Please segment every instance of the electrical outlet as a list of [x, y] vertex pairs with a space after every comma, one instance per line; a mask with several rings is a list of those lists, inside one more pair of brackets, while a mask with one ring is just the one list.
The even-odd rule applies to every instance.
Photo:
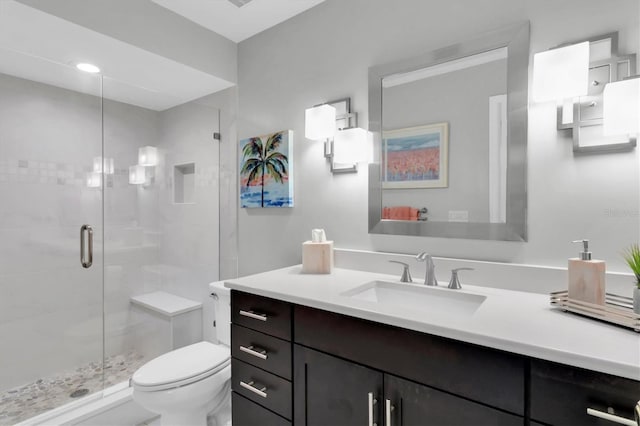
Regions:
[[468, 211], [464, 210], [452, 210], [448, 211], [448, 218], [449, 222], [468, 222], [469, 218]]

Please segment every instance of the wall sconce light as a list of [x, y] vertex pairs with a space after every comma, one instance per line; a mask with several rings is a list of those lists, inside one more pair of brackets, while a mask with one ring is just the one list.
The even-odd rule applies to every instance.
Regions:
[[555, 101], [562, 106], [562, 124], [573, 123], [573, 110], [574, 98], [587, 95], [588, 91], [589, 65], [589, 42], [583, 42], [576, 44], [562, 47], [543, 52], [537, 53], [534, 58], [533, 95], [535, 102]]
[[[630, 86], [625, 85], [617, 86], [635, 75], [636, 54], [620, 55], [618, 51], [618, 32], [584, 40], [534, 55], [533, 90], [533, 101], [540, 102], [559, 99], [563, 102], [557, 109], [557, 130], [571, 130], [573, 141], [573, 150], [575, 154], [632, 150], [636, 145], [636, 138], [638, 113], [633, 114], [629, 109], [632, 103], [627, 96], [621, 96]], [[623, 121], [629, 129], [630, 115], [635, 117], [635, 131], [620, 131]]]
[[146, 172], [146, 168], [141, 165], [135, 165], [129, 167], [129, 183], [135, 185], [143, 185], [147, 183]]
[[100, 172], [94, 172], [96, 171], [87, 173], [86, 178], [86, 186], [89, 188], [100, 188], [102, 185], [102, 173]]
[[314, 140], [324, 140], [324, 156], [329, 161], [332, 173], [350, 173], [357, 172], [357, 163], [368, 161], [366, 153], [371, 146], [366, 144], [371, 140], [370, 132], [357, 127], [357, 114], [352, 112], [350, 108], [350, 97], [309, 108], [305, 112], [305, 137]]
[[114, 159], [110, 158], [94, 157], [93, 162], [93, 172], [97, 173], [101, 173], [108, 174], [114, 174]]
[[150, 146], [139, 147], [138, 156], [138, 165], [143, 166], [154, 166], [158, 165], [159, 161], [158, 150], [156, 147]]
[[604, 108], [603, 132], [605, 136], [627, 135], [635, 139], [640, 130], [640, 78], [636, 77], [616, 82], [610, 83], [605, 87], [603, 96]]
[[313, 140], [321, 140], [333, 138], [336, 131], [336, 108], [327, 104], [323, 104], [305, 110], [305, 138]]

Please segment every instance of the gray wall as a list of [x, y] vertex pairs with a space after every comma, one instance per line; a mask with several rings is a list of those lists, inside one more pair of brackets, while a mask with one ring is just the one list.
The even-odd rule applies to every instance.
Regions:
[[529, 241], [525, 243], [371, 235], [367, 232], [367, 175], [362, 170], [356, 175], [331, 175], [322, 155], [322, 144], [304, 140], [304, 109], [316, 104], [350, 95], [363, 127], [367, 122], [367, 70], [369, 66], [401, 59], [471, 38], [475, 35], [525, 20], [531, 20], [531, 54], [568, 41], [620, 30], [620, 52], [638, 52], [638, 2], [634, 0], [477, 0], [442, 0], [437, 2], [417, 0], [328, 0], [323, 4], [239, 44], [239, 139], [287, 128], [294, 130], [295, 190], [296, 206], [292, 209], [242, 209], [239, 213], [240, 275], [301, 262], [301, 243], [309, 238], [310, 228], [323, 227], [338, 247], [412, 253], [425, 250], [435, 255], [556, 266], [566, 266], [566, 259], [578, 251], [568, 241], [583, 237], [592, 239], [594, 257], [607, 259], [610, 270], [625, 271], [619, 250], [638, 240], [638, 150], [629, 153], [581, 157], [573, 156], [570, 135], [555, 129], [555, 106], [551, 104], [530, 104], [529, 116], [528, 175]]

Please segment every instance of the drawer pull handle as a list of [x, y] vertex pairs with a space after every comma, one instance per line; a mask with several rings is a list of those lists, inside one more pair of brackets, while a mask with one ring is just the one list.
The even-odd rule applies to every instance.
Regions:
[[264, 398], [267, 398], [267, 392], [266, 394], [267, 387], [256, 383], [253, 381], [246, 383], [242, 381], [240, 381], [240, 386]]
[[596, 417], [616, 423], [628, 426], [638, 426], [638, 424], [633, 420], [611, 414], [590, 408], [587, 408], [587, 414]]
[[243, 346], [238, 346], [241, 351], [261, 359], [266, 360], [267, 358], [267, 352], [265, 349], [257, 348], [252, 345], [247, 347]]
[[368, 426], [376, 426], [376, 423], [374, 423], [374, 406], [377, 402], [377, 401], [374, 397], [374, 396], [373, 392], [369, 392], [368, 395]]
[[391, 400], [387, 399], [385, 401], [385, 426], [392, 426], [391, 414], [395, 407], [391, 404]]
[[267, 315], [265, 314], [258, 313], [251, 311], [240, 310], [239, 313], [242, 316], [262, 321], [267, 321]]

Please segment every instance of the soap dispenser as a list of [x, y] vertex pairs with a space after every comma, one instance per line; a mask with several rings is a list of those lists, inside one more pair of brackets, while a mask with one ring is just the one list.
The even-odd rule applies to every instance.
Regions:
[[568, 295], [570, 299], [596, 304], [604, 305], [605, 301], [605, 262], [601, 260], [596, 260], [592, 259], [592, 254], [589, 250], [589, 240], [584, 239], [573, 241], [573, 243], [583, 243], [583, 250], [579, 254], [579, 258], [570, 258], [568, 261], [568, 274], [569, 278], [568, 289]]

